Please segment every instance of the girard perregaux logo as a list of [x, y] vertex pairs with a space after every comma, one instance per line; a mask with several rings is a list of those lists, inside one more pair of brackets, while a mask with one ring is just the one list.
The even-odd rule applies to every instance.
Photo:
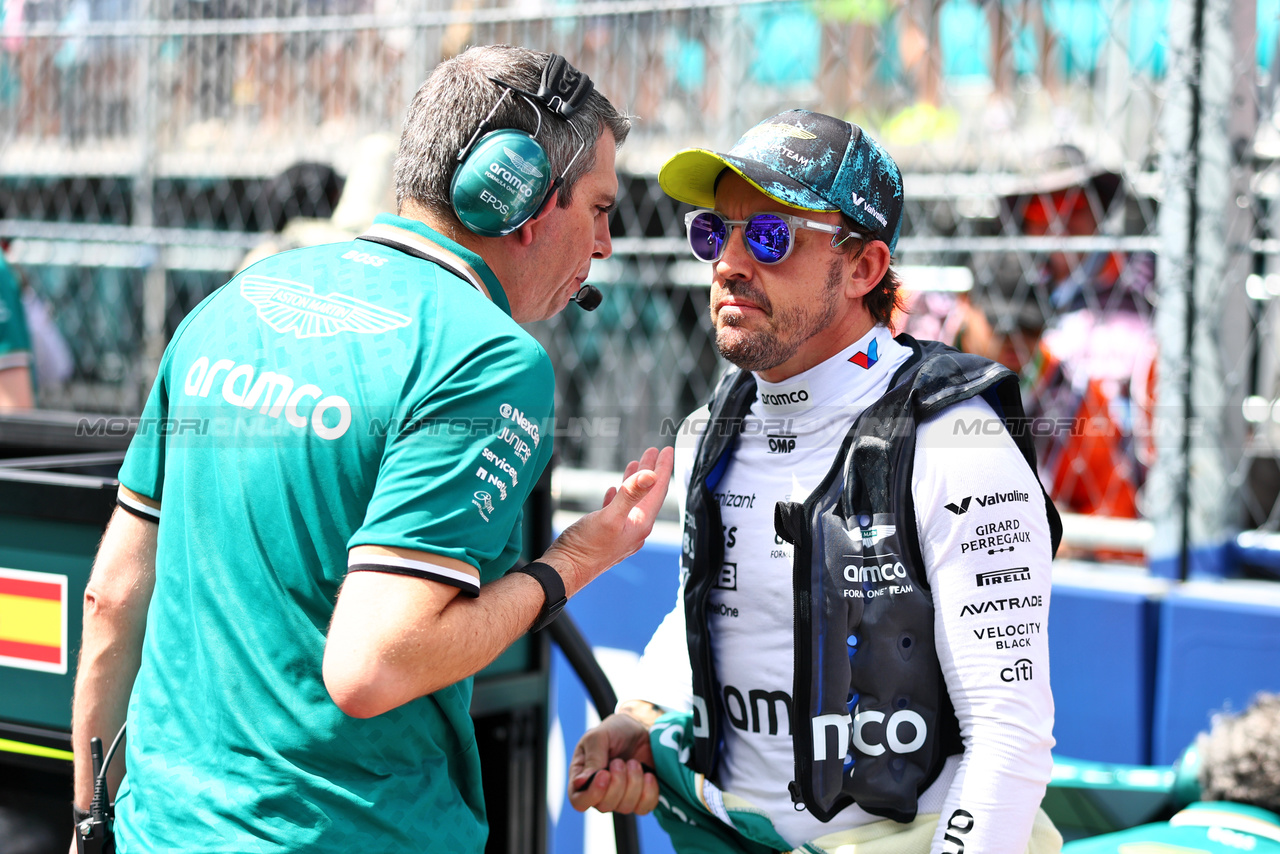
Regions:
[[326, 337], [343, 332], [374, 334], [405, 326], [410, 323], [411, 318], [337, 292], [318, 296], [311, 286], [296, 282], [248, 274], [241, 280], [240, 294], [256, 307], [258, 317], [280, 333], [294, 332], [297, 338]]

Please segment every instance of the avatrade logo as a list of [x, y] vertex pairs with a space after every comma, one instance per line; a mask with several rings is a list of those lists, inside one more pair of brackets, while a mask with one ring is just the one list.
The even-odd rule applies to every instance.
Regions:
[[868, 369], [875, 365], [879, 360], [878, 353], [878, 339], [873, 339], [865, 352], [860, 351], [848, 359], [848, 361], [864, 369]]
[[[1006, 493], [996, 493], [975, 497], [980, 507], [986, 507], [998, 504], [1012, 502], [1028, 502], [1030, 497], [1028, 493], [1019, 491], [1013, 491]], [[962, 515], [968, 511], [973, 495], [965, 498], [958, 504], [950, 503], [944, 504], [945, 508], [957, 515]]]
[[240, 294], [256, 307], [258, 317], [276, 331], [282, 333], [293, 332], [298, 339], [333, 336], [341, 332], [374, 334], [405, 326], [411, 322], [411, 318], [340, 293], [317, 295], [312, 287], [301, 283], [255, 275], [245, 275], [241, 281]]

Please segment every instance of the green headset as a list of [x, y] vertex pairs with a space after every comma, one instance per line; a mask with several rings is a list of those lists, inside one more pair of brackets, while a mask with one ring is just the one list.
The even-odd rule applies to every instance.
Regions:
[[[541, 128], [542, 114], [535, 101], [566, 121], [580, 108], [594, 88], [589, 77], [573, 67], [561, 56], [552, 53], [543, 71], [538, 93], [530, 93], [497, 79], [489, 78], [503, 89], [502, 95], [457, 156], [458, 164], [451, 183], [450, 196], [453, 209], [461, 223], [474, 233], [488, 238], [509, 234], [540, 213], [564, 181], [563, 174], [552, 179], [549, 157], [536, 138]], [[513, 92], [527, 101], [539, 118], [534, 134], [511, 128], [490, 130], [490, 122], [503, 101]], [[582, 143], [565, 168], [569, 168], [585, 148], [585, 139], [570, 125]]]

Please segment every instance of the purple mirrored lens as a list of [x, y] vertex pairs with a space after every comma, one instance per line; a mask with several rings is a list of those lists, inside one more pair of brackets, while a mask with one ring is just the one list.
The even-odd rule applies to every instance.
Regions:
[[790, 246], [791, 236], [789, 225], [783, 220], [773, 214], [757, 214], [749, 219], [745, 227], [744, 232], [748, 248], [757, 260], [763, 263], [776, 263], [785, 257]]
[[724, 221], [713, 213], [705, 212], [699, 214], [690, 222], [688, 230], [688, 239], [693, 252], [697, 258], [709, 262], [717, 260], [722, 254], [726, 236], [726, 227]]

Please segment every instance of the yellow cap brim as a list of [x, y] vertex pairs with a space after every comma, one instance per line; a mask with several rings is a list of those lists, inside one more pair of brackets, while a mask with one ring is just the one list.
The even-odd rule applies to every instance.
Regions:
[[833, 211], [839, 209], [801, 185], [769, 170], [770, 177], [780, 183], [770, 190], [745, 170], [744, 165], [753, 165], [753, 161], [743, 161], [703, 149], [687, 149], [676, 153], [661, 167], [658, 178], [661, 189], [672, 198], [702, 208], [714, 209], [716, 180], [727, 167], [763, 194], [786, 206], [807, 211]]

